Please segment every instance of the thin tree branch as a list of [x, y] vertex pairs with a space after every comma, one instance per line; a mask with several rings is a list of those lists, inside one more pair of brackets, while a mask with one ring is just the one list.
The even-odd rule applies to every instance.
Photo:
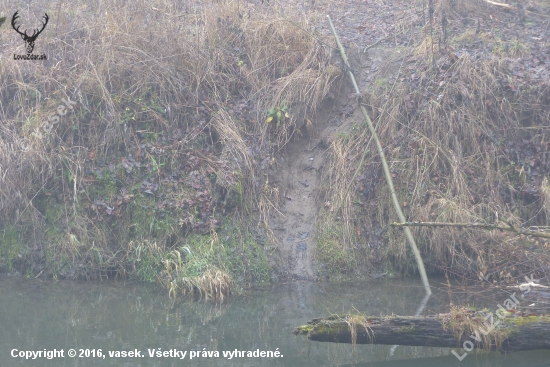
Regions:
[[505, 222], [508, 226], [506, 227], [495, 225], [486, 224], [480, 223], [459, 223], [437, 222], [409, 222], [399, 223], [395, 222], [391, 224], [391, 226], [402, 227], [447, 227], [453, 227], [472, 228], [490, 230], [495, 230], [511, 232], [517, 233], [521, 235], [531, 236], [535, 237], [544, 238], [550, 238], [550, 233], [540, 232], [530, 230], [522, 228], [516, 228], [509, 223]]
[[490, 4], [506, 8], [509, 9], [513, 9], [511, 10], [517, 9], [513, 6], [508, 4], [500, 3], [488, 0], [486, 0], [484, 1]]

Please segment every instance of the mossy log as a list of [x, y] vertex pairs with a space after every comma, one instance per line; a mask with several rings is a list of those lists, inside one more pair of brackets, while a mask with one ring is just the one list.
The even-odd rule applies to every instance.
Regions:
[[[550, 316], [505, 317], [502, 321], [495, 316], [493, 321], [495, 326], [492, 333], [488, 333], [489, 337], [495, 334], [500, 333], [502, 343], [484, 343], [480, 341], [486, 328], [481, 327], [470, 332], [463, 324], [449, 323], [448, 314], [438, 316], [418, 317], [396, 316], [374, 317], [351, 315], [336, 315], [323, 319], [314, 319], [306, 325], [295, 328], [294, 334], [307, 336], [309, 340], [323, 342], [362, 344], [375, 344], [459, 348], [470, 341], [475, 347], [491, 349], [500, 349], [504, 351], [516, 351], [542, 349], [550, 349]], [[491, 321], [481, 318], [487, 325], [491, 325]]]

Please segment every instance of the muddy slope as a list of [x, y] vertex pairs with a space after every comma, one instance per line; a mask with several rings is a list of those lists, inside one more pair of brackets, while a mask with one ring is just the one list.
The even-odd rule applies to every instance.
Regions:
[[[315, 261], [315, 223], [318, 211], [323, 204], [318, 195], [321, 182], [322, 173], [326, 166], [326, 152], [334, 135], [340, 132], [347, 132], [355, 125], [363, 124], [364, 120], [347, 73], [339, 85], [335, 86], [316, 115], [318, 120], [312, 123], [313, 127], [308, 129], [306, 124], [278, 157], [278, 167], [272, 175], [273, 181], [277, 183], [283, 200], [279, 213], [275, 213], [270, 221], [270, 225], [278, 240], [279, 257], [276, 261], [275, 267], [282, 278], [313, 280], [317, 279], [317, 265]], [[396, 53], [394, 49], [380, 48], [372, 49], [364, 53], [356, 47], [347, 50], [348, 56], [360, 89], [365, 90], [374, 80], [374, 76], [388, 76], [395, 71], [387, 61], [395, 58]], [[341, 65], [340, 55], [334, 54], [335, 65]]]

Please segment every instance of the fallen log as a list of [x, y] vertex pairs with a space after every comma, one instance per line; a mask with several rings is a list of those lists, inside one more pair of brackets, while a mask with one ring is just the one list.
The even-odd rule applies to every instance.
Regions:
[[425, 317], [390, 316], [384, 317], [374, 317], [355, 315], [335, 315], [322, 319], [315, 319], [305, 325], [295, 328], [294, 334], [307, 336], [309, 340], [323, 342], [362, 344], [378, 344], [433, 347], [463, 348], [467, 349], [478, 348], [508, 351], [516, 351], [542, 349], [550, 349], [550, 315], [540, 316], [524, 316], [514, 317], [512, 313], [508, 313], [502, 318], [496, 317], [502, 314], [469, 310], [461, 310], [455, 309], [449, 313]]

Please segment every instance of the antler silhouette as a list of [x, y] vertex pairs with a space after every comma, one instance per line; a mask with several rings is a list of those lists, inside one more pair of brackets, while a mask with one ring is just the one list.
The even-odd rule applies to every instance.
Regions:
[[23, 33], [19, 30], [20, 26], [16, 26], [16, 19], [20, 18], [17, 10], [12, 17], [11, 24], [14, 30], [21, 35], [22, 39], [27, 43], [26, 49], [28, 54], [32, 53], [34, 47], [34, 43], [38, 36], [45, 28], [48, 23], [49, 18], [46, 12], [45, 15], [45, 21], [42, 26], [41, 30], [34, 30], [32, 35], [28, 35], [26, 29]]

